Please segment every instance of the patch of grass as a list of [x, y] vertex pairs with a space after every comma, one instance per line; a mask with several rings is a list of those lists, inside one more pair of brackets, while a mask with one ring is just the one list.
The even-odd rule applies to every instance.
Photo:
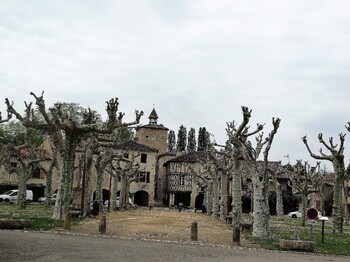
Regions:
[[49, 218], [31, 218], [30, 220], [32, 221], [33, 225], [32, 230], [48, 230], [57, 227], [62, 227], [63, 223], [62, 221], [57, 221], [53, 219]]
[[17, 205], [7, 204], [2, 203], [0, 206], [0, 219], [9, 219], [15, 217], [19, 219], [26, 219], [31, 221], [33, 226], [28, 230], [48, 230], [55, 227], [62, 225], [62, 221], [57, 221], [51, 218], [53, 211], [53, 206], [36, 205], [36, 204], [27, 205], [27, 209], [20, 209]]
[[350, 248], [349, 250], [350, 242], [350, 235], [348, 234], [342, 234], [338, 235], [332, 234], [327, 234], [329, 235], [325, 235], [325, 240], [323, 244], [322, 241], [321, 236], [317, 236], [315, 239], [316, 243], [316, 252], [321, 253], [328, 254], [345, 255], [350, 256]]
[[[263, 248], [276, 250], [280, 249], [279, 244], [280, 239], [310, 240], [310, 225], [306, 224], [306, 226], [301, 226], [300, 219], [293, 219], [289, 218], [279, 219], [272, 217], [270, 220], [270, 235], [269, 239], [261, 240], [255, 239], [250, 236], [247, 237], [252, 243], [257, 244]], [[316, 244], [316, 252], [324, 254], [345, 255], [350, 256], [350, 226], [344, 226], [343, 234], [333, 234], [332, 225], [332, 221], [330, 220], [325, 223], [324, 243], [322, 243], [322, 221], [317, 221], [312, 227], [312, 237]]]

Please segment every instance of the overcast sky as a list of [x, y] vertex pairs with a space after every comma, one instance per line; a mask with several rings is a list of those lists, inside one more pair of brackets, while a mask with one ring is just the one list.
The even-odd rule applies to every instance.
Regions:
[[[125, 112], [125, 120], [133, 120], [135, 108], [144, 111], [143, 124], [147, 124], [149, 115], [154, 105], [159, 117], [158, 122], [177, 132], [182, 123], [187, 129], [204, 127], [215, 136], [216, 141], [223, 144], [226, 139], [226, 122], [233, 121], [240, 123], [242, 119], [241, 106], [244, 105], [252, 109], [251, 127], [255, 127], [257, 123], [265, 123], [266, 134], [270, 131], [272, 117], [281, 117], [281, 125], [271, 150], [270, 160], [280, 160], [284, 163], [288, 162], [287, 154], [292, 164], [298, 159], [308, 160], [312, 165], [316, 162], [309, 157], [301, 137], [307, 134], [311, 148], [317, 153], [321, 146], [318, 142], [317, 133], [322, 132], [326, 140], [331, 136], [338, 142], [340, 132], [347, 133], [345, 126], [350, 119], [350, 1], [332, 0], [285, 1], [277, 0], [258, 1], [212, 0], [144, 1], [140, 0], [116, 1], [68, 1], [0, 0], [0, 80], [2, 101], [7, 97], [15, 102], [15, 107], [23, 109], [23, 101], [33, 101], [29, 93], [33, 91], [39, 95], [44, 90], [47, 107], [56, 102], [75, 102], [85, 107], [89, 106], [104, 115], [105, 101], [113, 97], [118, 97], [121, 111]], [[346, 138], [346, 148], [350, 148], [350, 133]], [[346, 165], [350, 156], [350, 151], [346, 150]], [[5, 105], [1, 102], [0, 109], [4, 115]]]

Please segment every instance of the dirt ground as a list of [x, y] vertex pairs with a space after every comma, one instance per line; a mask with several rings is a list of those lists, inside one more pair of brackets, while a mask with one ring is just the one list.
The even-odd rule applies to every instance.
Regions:
[[[153, 239], [171, 241], [191, 241], [190, 236], [191, 226], [192, 222], [197, 222], [198, 228], [198, 242], [205, 244], [232, 246], [232, 229], [230, 225], [221, 220], [215, 219], [201, 213], [196, 213], [192, 210], [185, 210], [181, 211], [165, 208], [154, 208], [151, 210], [144, 208], [138, 208], [138, 209], [109, 212], [107, 212], [98, 217], [87, 218], [82, 221], [73, 223], [71, 231], [77, 233], [94, 235], [99, 234], [99, 229], [100, 217], [104, 215], [107, 223], [106, 230], [106, 235], [122, 237], [145, 239]], [[242, 246], [251, 246], [248, 242], [244, 240], [241, 243]]]

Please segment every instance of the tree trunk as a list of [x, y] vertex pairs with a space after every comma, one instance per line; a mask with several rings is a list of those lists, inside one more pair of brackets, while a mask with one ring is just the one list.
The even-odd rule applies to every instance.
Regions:
[[92, 194], [91, 183], [92, 172], [93, 156], [93, 148], [89, 147], [88, 146], [86, 151], [85, 158], [85, 178], [84, 207], [84, 212], [85, 216], [89, 216], [90, 214], [91, 194]]
[[212, 212], [213, 204], [213, 183], [210, 179], [210, 181], [208, 181], [208, 184], [206, 192], [206, 214], [210, 216], [211, 216]]
[[102, 190], [102, 177], [103, 179], [102, 173], [98, 170], [97, 169], [96, 180], [96, 196], [95, 200], [99, 203], [99, 213], [101, 212], [103, 203]]
[[28, 177], [27, 170], [22, 168], [21, 168], [19, 176], [18, 193], [16, 203], [20, 208], [21, 209], [26, 209], [26, 189], [27, 175]]
[[[349, 224], [349, 214], [347, 204], [348, 192], [348, 188], [346, 183], [346, 186], [343, 187], [343, 193], [344, 199], [343, 197], [344, 203], [344, 223], [347, 227]], [[347, 181], [346, 182], [347, 184]]]
[[27, 180], [28, 180], [30, 176], [32, 171], [31, 164], [32, 159], [27, 159], [28, 163], [24, 163], [23, 159], [21, 157], [19, 160], [18, 158], [19, 166], [16, 171], [18, 174], [18, 192], [16, 201], [16, 205], [18, 205], [20, 209], [26, 209], [26, 204], [27, 202], [26, 197], [27, 191], [26, 193], [27, 187]]
[[[130, 183], [127, 179], [126, 183], [125, 192], [124, 207], [124, 208], [128, 208], [129, 206], [129, 199], [130, 195], [129, 197], [130, 187]], [[150, 202], [150, 199], [149, 200]]]
[[306, 219], [307, 203], [307, 196], [305, 192], [302, 192], [301, 199], [302, 197], [301, 202], [301, 206], [302, 214], [301, 225], [304, 227], [306, 224]]
[[333, 164], [335, 176], [334, 194], [333, 209], [333, 229], [335, 233], [343, 233], [344, 206], [342, 205], [344, 204], [343, 195], [344, 181], [345, 167], [343, 162], [336, 160], [332, 162], [334, 163]]
[[121, 177], [121, 185], [119, 201], [119, 207], [120, 209], [124, 208], [125, 204], [126, 188], [126, 176], [124, 173]]
[[219, 187], [218, 178], [214, 176], [212, 182], [213, 180], [212, 188], [213, 192], [212, 203], [212, 213], [211, 215], [213, 218], [217, 218], [219, 213]]
[[61, 219], [65, 217], [68, 212], [70, 205], [72, 201], [72, 184], [74, 176], [74, 166], [75, 158], [76, 144], [76, 140], [73, 138], [69, 139], [67, 136], [66, 143], [66, 147], [67, 149], [65, 153], [64, 166], [63, 164], [64, 171], [66, 178], [66, 182], [63, 187], [64, 188], [63, 195], [63, 215]]
[[63, 219], [63, 207], [62, 203], [63, 199], [62, 194], [63, 196], [63, 188], [65, 181], [65, 175], [62, 169], [60, 169], [59, 174], [58, 188], [57, 192], [56, 201], [53, 214], [52, 217], [52, 219], [59, 220]]
[[281, 186], [276, 177], [275, 181], [276, 199], [276, 207], [277, 217], [282, 217], [284, 216], [283, 201], [282, 190]]
[[60, 173], [58, 189], [57, 198], [54, 211], [52, 218], [58, 220], [62, 220], [68, 212], [70, 203], [72, 198], [72, 191], [71, 183], [73, 178], [74, 172], [74, 163], [75, 157], [76, 141], [67, 137], [66, 140], [66, 149], [61, 154], [63, 161], [63, 167]]
[[258, 175], [259, 174], [254, 174], [253, 180], [254, 192], [254, 204], [253, 225], [253, 229], [252, 236], [261, 239], [267, 239], [269, 236], [268, 228], [269, 226], [269, 213], [268, 196], [268, 192], [265, 181], [260, 181]]
[[45, 204], [47, 207], [50, 203], [52, 192], [52, 170], [49, 170], [46, 174], [46, 182], [45, 195], [46, 199]]
[[91, 208], [90, 208], [92, 201], [92, 196], [91, 179], [92, 173], [91, 169], [87, 170], [86, 171], [85, 178], [85, 182], [84, 199], [84, 212], [85, 216], [89, 216], [90, 214]]
[[115, 210], [116, 208], [116, 202], [118, 187], [118, 179], [117, 175], [113, 175], [112, 178], [112, 186], [110, 200], [110, 206], [111, 210]]
[[320, 210], [322, 214], [322, 215], [326, 215], [325, 212], [324, 204], [325, 202], [325, 196], [324, 187], [322, 187], [322, 189], [320, 193], [319, 195], [318, 193], [318, 195], [320, 199]]
[[221, 195], [220, 204], [220, 219], [224, 220], [226, 218], [227, 214], [227, 191], [228, 181], [228, 177], [227, 173], [222, 172], [221, 175], [221, 184], [220, 197]]
[[342, 233], [343, 229], [343, 190], [342, 185], [338, 182], [336, 182], [334, 186], [334, 192], [333, 211], [333, 229], [335, 233]]
[[233, 235], [233, 242], [240, 244], [240, 241], [241, 220], [242, 218], [242, 189], [241, 185], [242, 177], [242, 165], [239, 159], [239, 153], [235, 152], [233, 159], [234, 162], [232, 178], [232, 213], [233, 219], [232, 217]]

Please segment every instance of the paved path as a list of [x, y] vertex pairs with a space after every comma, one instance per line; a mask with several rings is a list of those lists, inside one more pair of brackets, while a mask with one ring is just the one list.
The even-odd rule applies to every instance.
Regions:
[[175, 243], [152, 241], [125, 239], [99, 236], [97, 237], [51, 233], [47, 233], [20, 231], [0, 230], [0, 261], [36, 261], [40, 262], [61, 261], [72, 261], [76, 262], [83, 261], [123, 261], [127, 262], [136, 261], [164, 261], [169, 262], [173, 261], [190, 262], [199, 261], [203, 262], [212, 261], [228, 262], [228, 261], [251, 262], [261, 262], [265, 261], [274, 262], [295, 262], [314, 261], [321, 262], [325, 261], [346, 262], [350, 262], [350, 257], [320, 256], [322, 255], [271, 251], [233, 247], [206, 246], [197, 244], [185, 243]]

